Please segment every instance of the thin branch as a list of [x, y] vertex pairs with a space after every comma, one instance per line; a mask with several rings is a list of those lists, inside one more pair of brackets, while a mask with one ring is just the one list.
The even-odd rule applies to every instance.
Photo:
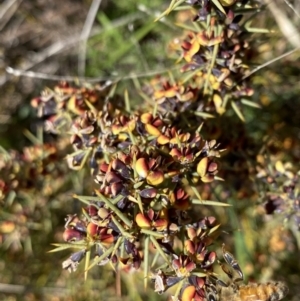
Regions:
[[290, 55], [299, 50], [300, 50], [300, 47], [298, 47], [294, 49], [279, 56], [259, 66], [255, 68], [249, 73], [242, 78], [239, 82], [242, 81], [247, 78], [251, 76], [258, 71], [263, 68], [270, 65], [279, 60]]
[[[30, 69], [46, 60], [48, 58], [52, 56], [61, 52], [62, 51], [67, 49], [71, 47], [75, 44], [80, 40], [80, 36], [78, 34], [74, 36], [76, 37], [72, 37], [68, 39], [58, 41], [46, 48], [40, 52], [34, 55], [33, 56], [32, 62], [28, 61], [22, 66], [23, 71], [29, 70]], [[6, 83], [7, 79], [5, 76], [1, 76], [3, 77], [0, 77], [0, 86], [4, 85]], [[8, 70], [12, 69], [14, 68], [7, 67]], [[8, 73], [10, 73], [9, 70]]]
[[265, 0], [265, 4], [266, 3], [268, 8], [271, 12], [279, 27], [281, 31], [285, 37], [288, 41], [290, 43], [294, 46], [292, 47], [299, 48], [300, 46], [300, 36], [299, 31], [293, 24], [290, 19], [278, 5], [277, 3], [273, 1], [268, 2], [270, 1]]
[[[34, 55], [31, 54], [30, 62], [26, 62], [22, 67], [22, 69], [15, 69], [11, 67], [6, 68], [8, 73], [13, 74], [12, 70], [16, 70], [16, 76], [20, 76], [20, 75], [29, 77], [53, 80], [62, 80], [68, 76], [53, 76], [53, 78], [49, 75], [44, 74], [40, 76], [43, 73], [35, 73], [39, 75], [37, 77], [32, 74], [35, 72], [29, 72], [28, 71], [29, 75], [25, 75], [28, 70], [34, 67], [49, 58], [76, 45], [81, 42], [80, 34], [74, 32], [74, 36], [67, 38], [63, 40], [59, 40], [43, 50]], [[116, 28], [123, 26], [135, 20], [142, 18], [143, 14], [139, 12], [116, 20], [112, 22], [112, 26]], [[106, 30], [102, 28], [95, 28], [90, 36], [91, 37], [98, 35], [104, 32]], [[0, 87], [4, 85], [8, 80], [6, 75], [0, 76]], [[71, 78], [70, 81], [74, 81], [74, 77]]]
[[101, 4], [102, 0], [93, 0], [92, 4], [91, 5], [84, 25], [80, 36], [81, 43], [80, 45], [78, 57], [78, 72], [79, 76], [84, 76], [85, 72], [86, 63], [86, 59], [87, 41], [90, 35], [91, 30], [97, 14], [99, 7]]
[[296, 9], [288, 0], [284, 0], [284, 2], [288, 5], [291, 10], [292, 8], [292, 10], [298, 18], [300, 18], [300, 14], [298, 13]]
[[39, 79], [58, 81], [79, 82], [97, 83], [101, 82], [105, 82], [105, 87], [113, 84], [119, 81], [124, 80], [128, 80], [137, 78], [148, 77], [157, 75], [169, 72], [171, 70], [175, 70], [180, 68], [180, 65], [172, 68], [165, 68], [165, 69], [146, 72], [144, 73], [132, 74], [125, 76], [118, 76], [109, 78], [97, 77], [77, 77], [73, 76], [53, 75], [37, 72], [30, 71], [26, 71], [9, 67], [5, 68], [7, 73], [18, 77], [21, 76], [29, 77]]

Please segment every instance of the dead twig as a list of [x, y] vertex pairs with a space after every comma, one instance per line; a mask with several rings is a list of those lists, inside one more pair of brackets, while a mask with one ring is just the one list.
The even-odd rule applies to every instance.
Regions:
[[273, 59], [266, 62], [267, 63], [262, 64], [255, 68], [249, 73], [242, 78], [239, 82], [244, 80], [265, 67], [270, 65], [279, 60], [283, 59], [283, 58], [288, 56], [299, 50], [300, 50], [300, 47], [298, 47], [294, 49], [279, 56]]
[[[51, 57], [57, 54], [67, 50], [77, 45], [81, 42], [81, 38], [79, 33], [74, 33], [74, 36], [58, 41], [54, 43], [50, 46], [35, 54], [36, 55], [31, 55], [30, 60], [26, 60], [21, 69], [17, 68], [15, 69], [9, 66], [6, 69], [7, 73], [12, 74], [16, 76], [25, 76], [43, 79], [57, 80], [61, 80], [63, 78], [68, 78], [68, 76], [52, 76], [48, 74], [44, 74], [37, 72], [25, 72], [27, 71]], [[116, 20], [112, 22], [112, 26], [116, 28], [123, 26], [142, 17], [144, 15], [139, 12]], [[101, 34], [106, 29], [100, 28], [94, 28], [91, 32], [90, 37]], [[8, 81], [7, 75], [0, 76], [0, 87], [4, 85]], [[74, 81], [74, 76], [71, 81]], [[33, 76], [34, 73], [37, 76]]]
[[290, 19], [278, 5], [275, 1], [271, 1], [265, 0], [265, 4], [266, 3], [268, 8], [271, 12], [281, 31], [287, 40], [293, 47], [298, 48], [300, 47], [300, 36], [299, 31], [293, 24]]
[[160, 70], [149, 71], [144, 73], [132, 74], [125, 76], [117, 76], [109, 78], [97, 77], [79, 77], [64, 75], [54, 75], [43, 73], [31, 71], [27, 71], [18, 69], [15, 69], [11, 67], [7, 67], [6, 70], [7, 73], [18, 77], [21, 76], [29, 77], [39, 79], [58, 81], [78, 82], [99, 83], [104, 83], [105, 87], [122, 80], [128, 80], [132, 79], [145, 77], [149, 77], [161, 74], [166, 73], [172, 70], [180, 69], [180, 66], [176, 66], [172, 68], [167, 68]]
[[87, 41], [90, 35], [93, 24], [95, 20], [96, 15], [101, 4], [102, 0], [93, 0], [92, 4], [91, 5], [84, 25], [80, 36], [80, 41], [81, 41], [79, 49], [78, 58], [78, 72], [79, 76], [84, 76], [85, 72], [86, 62], [86, 55]]

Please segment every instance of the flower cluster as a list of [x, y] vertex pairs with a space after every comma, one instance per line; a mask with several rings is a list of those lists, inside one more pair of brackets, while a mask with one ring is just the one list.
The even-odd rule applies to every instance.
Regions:
[[[123, 249], [128, 251], [127, 255], [133, 258], [126, 260], [126, 264], [134, 264], [135, 268], [141, 265], [141, 258], [136, 246], [138, 241], [142, 240], [140, 236], [150, 235], [154, 239], [158, 238], [158, 244], [163, 244], [161, 248], [171, 248], [175, 235], [190, 221], [184, 214], [192, 205], [191, 197], [186, 191], [185, 187], [187, 183], [197, 191], [197, 187], [202, 183], [208, 183], [214, 181], [218, 169], [218, 165], [214, 158], [219, 157], [218, 144], [214, 141], [205, 141], [198, 132], [194, 134], [181, 132], [173, 125], [164, 121], [162, 116], [154, 118], [150, 113], [128, 116], [119, 113], [105, 125], [105, 133], [106, 141], [114, 141], [115, 145], [110, 144], [109, 151], [104, 147], [103, 136], [100, 126], [105, 122], [102, 118], [104, 112], [98, 112], [93, 123], [93, 130], [89, 133], [93, 138], [94, 144], [80, 144], [81, 150], [76, 143], [77, 150], [89, 151], [90, 155], [89, 162], [94, 162], [90, 167], [97, 185], [94, 192], [95, 196], [91, 197], [75, 196], [80, 200], [89, 204], [85, 211], [85, 220], [79, 220], [77, 216], [71, 216], [66, 223], [64, 238], [67, 242], [84, 240], [92, 243], [98, 250], [100, 245], [107, 251], [103, 245], [117, 243], [128, 246]], [[86, 112], [81, 119], [87, 118]], [[202, 261], [207, 259], [200, 251], [203, 256]], [[85, 139], [90, 140], [87, 133]], [[193, 247], [200, 250], [199, 246]]]
[[20, 250], [23, 242], [27, 241], [27, 245], [30, 244], [29, 224], [33, 224], [44, 223], [42, 218], [45, 202], [59, 190], [64, 182], [65, 175], [67, 170], [61, 163], [63, 159], [64, 155], [55, 144], [46, 143], [44, 144], [39, 144], [29, 147], [24, 147], [22, 152], [13, 151], [0, 153], [0, 168], [1, 172], [0, 181], [0, 200], [4, 207], [0, 215], [1, 220], [0, 227], [0, 239], [7, 248], [9, 247], [13, 250]]
[[[201, 200], [201, 186], [211, 183], [218, 178], [218, 159], [221, 151], [216, 140], [205, 140], [200, 134], [201, 122], [215, 113], [224, 114], [228, 100], [251, 96], [252, 92], [241, 79], [246, 75], [247, 67], [244, 61], [249, 43], [240, 37], [243, 33], [238, 23], [242, 19], [229, 8], [220, 10], [209, 1], [193, 1], [192, 5], [202, 6], [194, 21], [208, 20], [208, 14], [216, 13], [210, 20], [207, 27], [198, 31], [191, 31], [172, 48], [187, 62], [181, 69], [182, 73], [190, 73], [186, 79], [172, 80], [158, 76], [145, 85], [141, 94], [147, 100], [148, 106], [142, 111], [136, 110], [132, 112], [128, 106], [124, 109], [120, 103], [124, 99], [110, 93], [106, 87], [97, 86], [81, 88], [71, 87], [65, 83], [60, 84], [52, 90], [48, 90], [40, 97], [35, 98], [32, 103], [44, 118], [46, 130], [56, 134], [69, 133], [73, 152], [67, 156], [68, 167], [74, 170], [87, 168], [95, 181], [94, 193], [90, 196], [73, 196], [85, 204], [83, 215], [69, 214], [66, 221], [63, 237], [68, 247], [76, 246], [77, 252], [72, 254], [63, 264], [63, 268], [75, 271], [80, 261], [85, 259], [87, 266], [102, 265], [108, 262], [125, 270], [143, 268], [145, 277], [149, 275], [149, 257], [155, 253], [166, 263], [151, 276], [155, 284], [155, 291], [162, 293], [172, 286], [178, 285], [175, 297], [181, 300], [205, 300], [216, 255], [210, 248], [214, 240], [214, 234], [219, 226], [214, 217], [193, 217], [192, 210], [194, 204], [210, 205], [210, 201]], [[57, 243], [57, 251], [65, 247]], [[232, 106], [240, 113], [237, 105]]]
[[148, 89], [154, 99], [159, 103], [162, 110], [170, 112], [184, 112], [189, 118], [190, 114], [207, 118], [216, 112], [221, 115], [225, 113], [229, 102], [241, 120], [245, 120], [241, 108], [241, 104], [258, 107], [259, 105], [249, 100], [254, 92], [246, 80], [249, 70], [247, 59], [251, 56], [249, 35], [242, 21], [243, 15], [234, 13], [236, 7], [246, 10], [255, 7], [255, 5], [246, 4], [245, 1], [220, 1], [220, 6], [216, 7], [215, 1], [189, 1], [194, 8], [199, 9], [197, 15], [193, 17], [193, 22], [201, 22], [201, 26], [187, 32], [183, 38], [173, 40], [169, 48], [171, 52], [175, 52], [179, 59], [185, 62], [180, 71], [184, 74], [189, 73], [185, 77], [172, 83], [167, 79], [158, 78], [151, 82], [151, 89]]
[[299, 171], [295, 171], [293, 167], [290, 163], [284, 163], [279, 160], [270, 162], [261, 156], [257, 159], [260, 163], [257, 167], [257, 177], [262, 182], [264, 187], [262, 196], [264, 203], [265, 210], [267, 214], [279, 213], [284, 215], [287, 220], [292, 218], [298, 230], [300, 230], [300, 199], [299, 190], [300, 184], [299, 175]]
[[[63, 238], [69, 247], [75, 246], [78, 251], [72, 254], [63, 264], [63, 268], [73, 271], [77, 269], [79, 262], [84, 259], [88, 262], [95, 260], [90, 265], [102, 265], [109, 262], [125, 270], [141, 268], [142, 262], [145, 273], [149, 274], [149, 262], [143, 261], [157, 251], [168, 266], [155, 274], [156, 282], [162, 280], [163, 286], [160, 292], [176, 284], [181, 285], [177, 295], [187, 301], [186, 296], [204, 298], [207, 272], [211, 270], [216, 257], [215, 252], [207, 250], [213, 241], [210, 237], [219, 226], [214, 217], [192, 219], [187, 213], [194, 204], [210, 205], [209, 201], [202, 201], [199, 189], [203, 184], [210, 183], [217, 179], [218, 167], [217, 159], [220, 155], [219, 144], [214, 140], [205, 140], [200, 133], [187, 127], [185, 132], [177, 124], [177, 116], [166, 115], [158, 109], [156, 114], [136, 111], [132, 113], [125, 111], [111, 102], [103, 103], [100, 95], [92, 98], [93, 104], [88, 99], [95, 89], [91, 88], [86, 96], [86, 91], [79, 88], [73, 88], [64, 83], [36, 98], [32, 103], [45, 119], [46, 129], [58, 135], [64, 127], [74, 151], [66, 157], [69, 168], [76, 170], [87, 168], [95, 181], [93, 196], [73, 196], [87, 205], [83, 210], [83, 217], [73, 213], [67, 216]], [[178, 248], [179, 233], [185, 234], [182, 247]], [[54, 109], [50, 115], [45, 113], [48, 106]], [[192, 285], [195, 290], [191, 295]], [[62, 246], [57, 244], [59, 251]]]
[[[143, 239], [150, 240], [155, 250], [163, 254], [162, 258], [166, 261], [167, 267], [159, 270], [150, 277], [155, 284], [155, 292], [162, 293], [174, 285], [178, 285], [177, 296], [180, 300], [205, 300], [205, 288], [210, 282], [209, 275], [216, 258], [216, 252], [207, 250], [213, 241], [212, 236], [219, 226], [214, 217], [207, 217], [193, 223], [187, 218], [183, 221], [183, 217], [175, 214], [167, 223], [164, 217], [157, 218], [148, 212], [147, 219], [140, 212], [136, 216], [137, 222], [128, 229], [125, 221], [118, 221], [118, 211], [110, 211], [105, 207], [106, 201], [92, 201], [90, 205], [85, 208], [85, 217], [80, 219], [75, 215], [68, 216], [66, 220], [64, 239], [69, 242], [73, 242], [77, 249], [82, 246], [81, 250], [74, 253], [63, 263], [63, 267], [71, 272], [76, 270], [80, 261], [86, 256], [87, 252], [91, 252], [95, 259], [94, 264], [103, 265], [109, 262], [116, 266], [120, 265], [126, 270], [133, 268], [138, 269], [143, 259], [149, 255], [148, 243], [143, 250], [136, 246]], [[174, 246], [179, 243], [176, 239], [179, 229], [184, 235], [183, 247], [182, 251], [175, 251]], [[150, 217], [154, 218], [150, 225]]]
[[108, 263], [125, 271], [143, 268], [146, 281], [150, 273], [150, 257], [161, 264], [151, 276], [157, 293], [161, 293], [176, 285], [175, 299], [186, 301], [196, 300], [201, 301], [207, 300], [207, 293], [210, 289], [216, 253], [211, 249], [219, 226], [215, 217], [202, 215], [195, 211], [195, 205], [210, 205], [223, 206], [227, 204], [201, 199], [202, 188], [219, 179], [217, 175], [219, 168], [217, 160], [222, 152], [216, 139], [207, 140], [200, 134], [203, 120], [213, 117], [215, 112], [223, 114], [229, 101], [239, 117], [244, 119], [238, 104], [251, 102], [245, 99], [254, 93], [245, 83], [248, 67], [245, 60], [249, 54], [249, 42], [244, 38], [245, 30], [241, 24], [242, 16], [235, 14], [233, 9], [236, 5], [247, 9], [245, 2], [200, 0], [188, 2], [195, 7], [200, 7], [193, 22], [207, 22], [202, 27], [198, 25], [170, 47], [185, 61], [178, 79], [159, 76], [146, 83], [139, 95], [148, 100], [146, 106], [132, 111], [126, 91], [124, 98], [114, 94], [114, 88], [110, 89], [109, 85], [99, 86], [73, 87], [66, 83], [60, 83], [52, 90], [48, 89], [32, 100], [32, 105], [45, 121], [45, 130], [57, 137], [63, 137], [73, 149], [67, 153], [67, 166], [73, 170], [87, 169], [94, 182], [93, 194], [83, 196], [73, 195], [84, 204], [81, 215], [67, 214], [63, 236], [65, 244], [56, 244], [55, 252], [68, 248], [77, 248], [63, 263], [63, 268], [75, 272], [81, 260], [85, 260], [86, 274], [91, 267]]

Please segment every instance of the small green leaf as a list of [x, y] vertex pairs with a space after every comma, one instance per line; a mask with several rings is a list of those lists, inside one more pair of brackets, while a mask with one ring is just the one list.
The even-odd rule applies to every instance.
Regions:
[[223, 7], [219, 1], [217, 0], [212, 0], [212, 1], [223, 14], [226, 15], [226, 13]]
[[153, 231], [146, 229], [141, 229], [141, 233], [153, 236], [153, 237], [162, 238], [165, 236], [161, 233]]
[[77, 199], [87, 205], [91, 205], [96, 207], [99, 211], [100, 207], [90, 201], [100, 201], [100, 199], [98, 196], [95, 200], [95, 197], [85, 196], [79, 196], [75, 194], [73, 194], [73, 198]]
[[97, 209], [101, 209], [99, 207], [92, 203], [90, 202], [93, 201], [103, 201], [107, 206], [109, 208], [130, 228], [131, 228], [132, 224], [130, 220], [113, 204], [111, 200], [104, 197], [99, 191], [95, 190], [97, 197], [89, 196], [81, 196], [74, 194], [73, 197], [88, 205], [92, 205], [96, 207]]
[[197, 205], [203, 205], [216, 206], [220, 206], [229, 207], [232, 205], [225, 203], [216, 201], [206, 200], [193, 199], [191, 200], [192, 204]]
[[[200, 194], [198, 190], [195, 186], [191, 185], [191, 188], [196, 196], [196, 198], [197, 196], [200, 201], [202, 199]], [[191, 182], [190, 180], [189, 182]]]
[[[193, 275], [197, 276], [198, 277], [206, 277], [207, 275], [207, 273], [195, 272], [193, 270]], [[211, 275], [210, 273], [209, 275]]]
[[197, 111], [193, 113], [197, 116], [199, 116], [205, 118], [215, 118], [215, 116], [211, 114], [204, 112], [197, 112]]
[[261, 109], [259, 108], [261, 108], [260, 104], [256, 103], [252, 101], [250, 101], [246, 99], [241, 99], [241, 103], [244, 103], [242, 104], [252, 107]]
[[13, 190], [11, 191], [10, 191], [6, 199], [5, 204], [8, 208], [9, 207], [13, 204], [14, 200], [15, 199], [17, 195], [15, 191]]
[[171, 12], [177, 7], [181, 4], [185, 2], [187, 0], [172, 0], [168, 8], [155, 19], [154, 22], [156, 22], [163, 18], [163, 17], [167, 15]]
[[209, 230], [207, 234], [209, 235], [216, 231], [220, 226], [222, 224], [219, 224], [210, 229]]
[[156, 265], [156, 261], [157, 262], [159, 257], [159, 253], [157, 251], [154, 255], [151, 265], [151, 269], [152, 268]]
[[183, 286], [183, 284], [186, 282], [184, 281], [185, 279], [184, 277], [179, 283], [177, 286], [177, 288], [173, 298], [175, 300], [179, 300], [178, 297]]
[[158, 252], [166, 262], [166, 264], [167, 262], [170, 266], [171, 264], [165, 253], [162, 249], [157, 241], [154, 236], [150, 235], [150, 238], [151, 240]]
[[100, 191], [95, 190], [96, 195], [100, 197], [101, 201], [105, 202], [105, 204], [121, 219], [130, 229], [132, 225], [132, 222], [127, 218], [125, 214], [124, 214], [114, 205], [113, 205], [109, 199], [105, 198], [106, 197], [99, 192]]
[[114, 246], [113, 244], [110, 248], [105, 251], [102, 255], [95, 259], [93, 263], [86, 269], [89, 270], [100, 262], [104, 259], [108, 257], [112, 252], [114, 248]]
[[75, 249], [81, 249], [86, 248], [86, 244], [84, 244], [75, 242], [73, 243], [60, 243], [50, 244], [52, 245], [58, 247], [54, 249], [47, 252], [48, 253], [52, 253], [57, 252], [68, 249], [72, 248]]
[[79, 150], [71, 154], [67, 155], [67, 159], [73, 157], [77, 156], [75, 155], [83, 154], [84, 157], [83, 158], [81, 161], [80, 165], [76, 166], [71, 166], [73, 167], [69, 166], [74, 170], [81, 170], [85, 164], [88, 158], [92, 151], [92, 148], [90, 148], [83, 150]]
[[90, 261], [91, 251], [89, 250], [87, 250], [85, 258], [85, 265], [84, 278], [86, 282], [88, 274], [88, 269]]
[[129, 90], [125, 89], [124, 94], [125, 108], [127, 112], [131, 112], [131, 108], [130, 103], [128, 91]]
[[141, 197], [138, 193], [137, 196], [137, 200], [139, 208], [141, 213], [144, 214], [143, 207], [143, 205]]
[[[224, 181], [224, 179], [220, 177], [216, 176], [215, 175], [214, 180], [219, 181]], [[225, 151], [226, 149], [222, 150], [219, 150], [219, 152]]]
[[23, 132], [23, 133], [26, 137], [27, 138], [31, 141], [32, 144], [37, 145], [41, 145], [42, 143], [42, 141], [36, 137], [35, 138], [34, 134], [32, 134], [29, 130], [25, 129]]
[[189, 31], [195, 31], [195, 27], [194, 24], [191, 25], [183, 23], [177, 23], [173, 24], [180, 28], [182, 28]]
[[149, 236], [146, 236], [144, 243], [144, 287], [146, 290], [147, 286], [149, 269], [149, 240], [150, 242]]
[[235, 112], [237, 114], [241, 121], [245, 122], [245, 119], [241, 111], [238, 107], [234, 101], [231, 101], [231, 105]]
[[126, 232], [124, 228], [122, 226], [114, 216], [112, 216], [112, 220], [120, 231], [123, 237], [125, 237], [129, 239], [133, 239], [134, 238], [130, 233]]
[[117, 250], [118, 250], [122, 243], [124, 243], [124, 237], [122, 237], [120, 236], [115, 244], [113, 249], [111, 257], [112, 256], [115, 254], [116, 254]]

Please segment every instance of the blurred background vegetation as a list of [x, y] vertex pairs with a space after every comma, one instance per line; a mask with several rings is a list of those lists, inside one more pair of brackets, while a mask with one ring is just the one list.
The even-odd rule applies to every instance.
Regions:
[[[51, 141], [55, 138], [50, 135], [42, 135], [42, 124], [29, 102], [46, 86], [53, 87], [59, 79], [85, 77], [95, 83], [123, 77], [119, 85], [120, 90], [127, 88], [129, 93], [142, 84], [143, 79], [174, 68], [174, 58], [168, 56], [168, 44], [176, 37], [182, 35], [182, 28], [173, 24], [184, 22], [185, 14], [174, 13], [158, 22], [152, 22], [169, 5], [168, 1], [152, 0], [102, 1], [86, 37], [84, 30], [91, 19], [92, 8], [98, 1], [84, 0], [49, 1], [41, 0], [7, 0], [0, 3], [0, 140], [2, 159], [7, 151], [12, 149], [26, 156], [33, 156], [31, 146], [42, 140]], [[207, 121], [207, 128], [222, 127], [229, 132], [230, 140], [244, 140], [239, 144], [242, 149], [230, 149], [230, 141], [223, 140], [221, 145], [228, 148], [226, 163], [221, 168], [226, 175], [224, 184], [214, 187], [214, 198], [236, 204], [230, 209], [219, 208], [204, 208], [201, 214], [216, 215], [222, 224], [224, 232], [220, 233], [219, 246], [224, 241], [237, 258], [246, 276], [251, 280], [261, 281], [271, 279], [286, 280], [290, 288], [289, 300], [299, 300], [300, 292], [299, 233], [297, 229], [283, 225], [281, 216], [266, 216], [263, 212], [263, 196], [248, 191], [250, 178], [241, 176], [242, 172], [239, 168], [239, 158], [248, 153], [257, 154], [259, 148], [268, 145], [268, 150], [280, 160], [291, 162], [295, 170], [299, 170], [300, 150], [300, 90], [299, 79], [300, 69], [299, 50], [263, 68], [253, 76], [255, 93], [253, 99], [262, 109], [245, 108], [246, 123], [242, 123], [238, 118], [231, 118], [235, 113], [229, 111], [217, 120], [211, 119]], [[61, 241], [65, 216], [71, 212], [79, 212], [81, 206], [71, 197], [73, 193], [87, 194], [91, 188], [86, 185], [90, 176], [83, 171], [75, 173], [69, 172], [63, 153], [41, 150], [50, 153], [33, 164], [56, 164], [56, 179], [46, 178], [32, 190], [25, 190], [16, 198], [11, 193], [1, 205], [0, 218], [0, 300], [118, 300], [118, 285], [122, 285], [122, 300], [165, 300], [167, 295], [159, 296], [151, 288], [146, 291], [142, 290], [143, 274], [116, 274], [109, 266], [93, 269], [84, 283], [83, 267], [71, 274], [61, 268], [61, 263], [70, 254], [64, 253], [46, 253], [52, 248], [51, 243]], [[256, 52], [252, 68], [256, 67], [300, 46], [300, 3], [296, 0], [288, 4], [282, 0], [268, 0], [264, 11], [260, 13], [256, 26], [273, 30], [268, 34], [255, 34]], [[33, 76], [17, 76], [17, 70], [34, 71]], [[15, 166], [24, 170], [30, 179], [30, 172], [23, 166]], [[9, 74], [5, 70], [8, 66], [16, 70]], [[263, 191], [264, 187], [257, 187]]]

